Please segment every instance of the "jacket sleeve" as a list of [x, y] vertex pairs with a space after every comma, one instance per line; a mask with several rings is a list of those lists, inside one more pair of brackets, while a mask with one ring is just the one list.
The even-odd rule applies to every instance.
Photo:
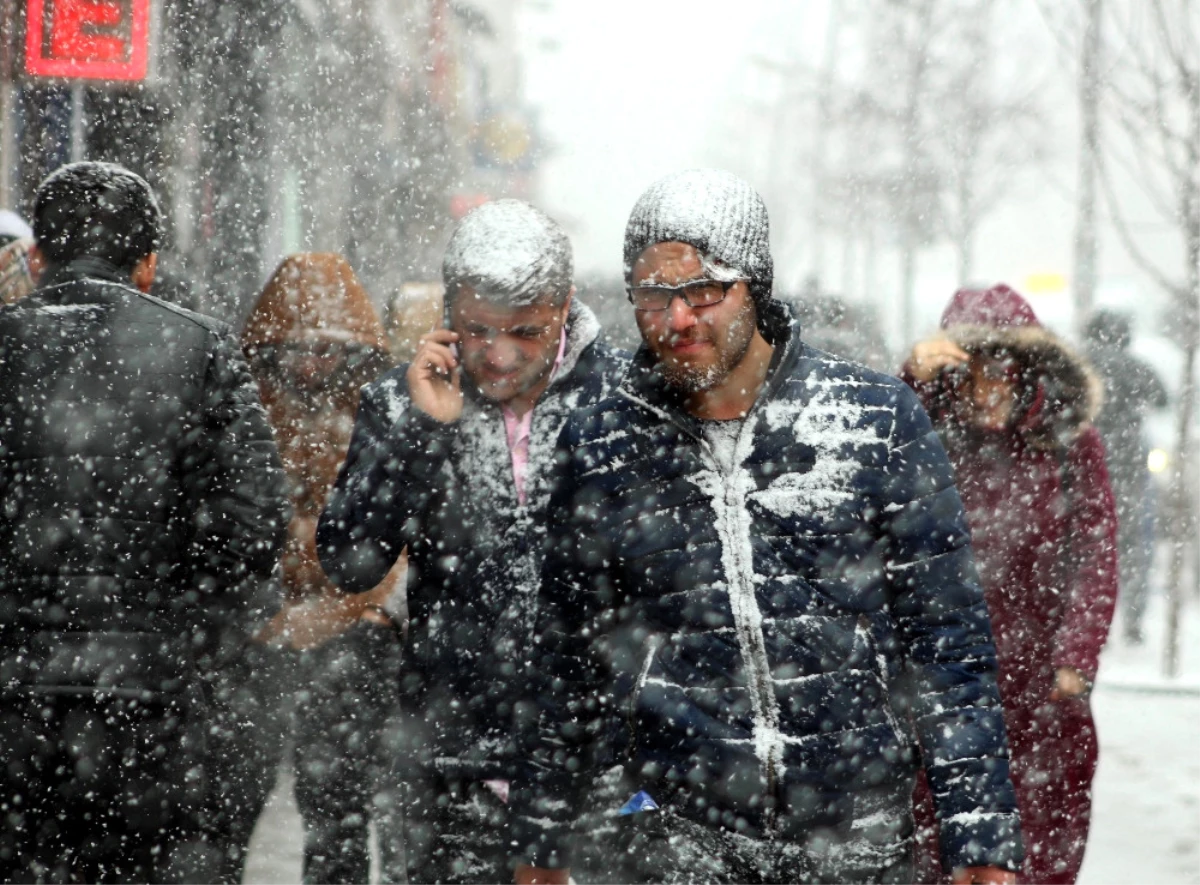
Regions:
[[232, 335], [217, 333], [209, 355], [198, 412], [183, 442], [180, 462], [186, 512], [190, 520], [190, 559], [196, 590], [207, 600], [202, 606], [216, 632], [200, 639], [205, 652], [217, 656], [212, 665], [237, 648], [278, 606], [280, 599], [274, 576], [290, 516], [285, 477], [276, 446], [254, 382]]
[[404, 366], [363, 390], [347, 455], [318, 522], [316, 534], [318, 554], [326, 574], [342, 590], [349, 593], [367, 592], [383, 581], [407, 544], [422, 534], [421, 522], [433, 504], [444, 502], [442, 470], [457, 434], [457, 425], [444, 424], [413, 407], [403, 389]]
[[1018, 870], [1023, 856], [1015, 795], [1010, 779], [1006, 737], [996, 678], [996, 658], [987, 609], [972, 555], [964, 512], [945, 451], [919, 402], [907, 387], [899, 387], [895, 426], [889, 449], [883, 523], [888, 553], [885, 563], [895, 616], [912, 686], [911, 710], [940, 825], [942, 862], [947, 868], [991, 865]]
[[557, 452], [568, 453], [557, 462], [549, 508], [547, 545], [539, 591], [539, 615], [533, 648], [528, 656], [524, 699], [515, 716], [522, 753], [510, 797], [512, 843], [516, 858], [535, 866], [557, 868], [570, 865], [566, 841], [588, 782], [597, 734], [611, 699], [604, 692], [607, 670], [597, 649], [602, 645], [606, 619], [616, 612], [621, 592], [620, 580], [611, 568], [610, 547], [597, 527], [605, 499], [603, 491], [580, 481], [588, 457], [576, 446], [580, 435], [570, 420], [559, 437]]
[[1115, 608], [1118, 589], [1117, 512], [1107, 473], [1104, 447], [1099, 434], [1094, 428], [1089, 428], [1070, 446], [1064, 468], [1067, 472], [1068, 601], [1065, 615], [1055, 641], [1053, 663], [1055, 667], [1074, 667], [1090, 682], [1095, 680], [1100, 654], [1105, 644]]

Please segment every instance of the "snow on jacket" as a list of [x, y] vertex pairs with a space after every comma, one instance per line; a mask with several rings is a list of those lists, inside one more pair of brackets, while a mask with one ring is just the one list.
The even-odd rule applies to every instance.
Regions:
[[616, 396], [570, 421], [559, 447], [567, 452], [551, 507], [551, 543], [543, 573], [539, 647], [529, 667], [542, 710], [540, 736], [514, 792], [518, 853], [533, 864], [562, 865], [564, 840], [591, 774], [619, 764], [659, 802], [699, 821], [753, 834], [804, 832], [849, 821], [856, 791], [910, 780], [919, 762], [905, 711], [910, 711], [941, 806], [945, 855], [954, 864], [1018, 865], [1021, 852], [996, 683], [992, 639], [959, 501], [941, 445], [912, 392], [895, 379], [804, 346], [780, 302], [766, 302], [761, 325], [775, 352], [767, 381], [747, 419], [717, 448], [666, 389], [643, 347]]
[[1073, 881], [1081, 863], [1088, 830], [1090, 788], [1098, 753], [1094, 723], [1087, 699], [1049, 702], [1057, 667], [1072, 667], [1094, 681], [1114, 610], [1118, 579], [1115, 506], [1107, 475], [1104, 447], [1092, 421], [1101, 405], [1100, 383], [1083, 359], [1038, 322], [1020, 295], [1001, 285], [990, 290], [958, 292], [943, 318], [944, 334], [969, 353], [1014, 360], [1018, 407], [1011, 432], [985, 435], [967, 430], [955, 419], [953, 373], [943, 373], [929, 384], [914, 383], [907, 370], [903, 375], [919, 393], [946, 445], [964, 504], [995, 635], [1001, 688], [1027, 854], [1022, 882]]
[[256, 391], [231, 331], [222, 324], [145, 295], [92, 267], [85, 276], [66, 268], [51, 272], [36, 292], [0, 312], [0, 548], [0, 692], [28, 695], [102, 695], [139, 699], [153, 709], [187, 709], [197, 696], [199, 671], [220, 665], [279, 602], [271, 578], [286, 528], [287, 506], [279, 457]]
[[409, 619], [403, 688], [408, 740], [421, 763], [479, 778], [508, 777], [513, 748], [512, 711], [522, 684], [516, 679], [532, 639], [551, 469], [558, 455], [554, 443], [569, 414], [608, 395], [627, 361], [599, 339], [600, 327], [592, 311], [575, 299], [568, 315], [566, 348], [561, 366], [534, 408], [525, 488], [526, 504], [518, 502], [501, 408], [466, 389], [463, 416], [453, 424], [442, 424], [411, 405], [403, 365], [364, 389], [349, 452], [317, 529], [318, 550], [327, 573], [347, 593], [374, 587], [407, 545], [409, 566], [407, 592]]

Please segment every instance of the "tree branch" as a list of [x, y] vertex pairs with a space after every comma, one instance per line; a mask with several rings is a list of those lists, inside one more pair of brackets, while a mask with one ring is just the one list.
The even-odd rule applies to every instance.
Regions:
[[1150, 261], [1137, 245], [1119, 208], [1119, 204], [1115, 197], [1104, 154], [1102, 151], [1097, 157], [1096, 168], [1108, 210], [1108, 216], [1129, 256], [1166, 292], [1173, 297], [1178, 297], [1181, 290], [1179, 284], [1171, 280], [1154, 262]]

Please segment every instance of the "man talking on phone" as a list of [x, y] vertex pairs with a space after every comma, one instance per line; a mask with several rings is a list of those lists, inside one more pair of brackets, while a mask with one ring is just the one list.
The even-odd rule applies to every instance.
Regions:
[[569, 413], [607, 397], [624, 371], [625, 359], [599, 339], [600, 327], [594, 313], [574, 298], [572, 247], [555, 221], [523, 201], [503, 200], [483, 205], [462, 219], [452, 233], [443, 261], [447, 326], [424, 335], [412, 362], [386, 374], [363, 390], [350, 449], [316, 531], [320, 560], [332, 580], [350, 594], [376, 586], [407, 546], [408, 554], [406, 655], [401, 680], [403, 702], [392, 738], [401, 791], [406, 870], [384, 870], [386, 880], [420, 882], [494, 882], [508, 879], [507, 792], [516, 750], [513, 715], [523, 681], [518, 677], [532, 633], [555, 443]]

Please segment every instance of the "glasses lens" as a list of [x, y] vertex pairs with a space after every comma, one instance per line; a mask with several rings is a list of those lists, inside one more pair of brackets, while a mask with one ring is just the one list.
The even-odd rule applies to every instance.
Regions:
[[684, 287], [682, 293], [686, 302], [693, 307], [703, 307], [718, 303], [724, 299], [726, 291], [725, 286], [719, 282], [705, 280], [695, 282]]
[[652, 286], [645, 287], [635, 287], [629, 292], [634, 307], [639, 310], [665, 310], [669, 305], [671, 300], [678, 290]]
[[675, 296], [679, 295], [689, 307], [704, 307], [718, 303], [724, 299], [727, 289], [725, 284], [709, 280], [700, 280], [679, 287], [669, 286], [650, 286], [634, 287], [630, 292], [631, 299], [636, 309], [653, 311], [666, 310]]

